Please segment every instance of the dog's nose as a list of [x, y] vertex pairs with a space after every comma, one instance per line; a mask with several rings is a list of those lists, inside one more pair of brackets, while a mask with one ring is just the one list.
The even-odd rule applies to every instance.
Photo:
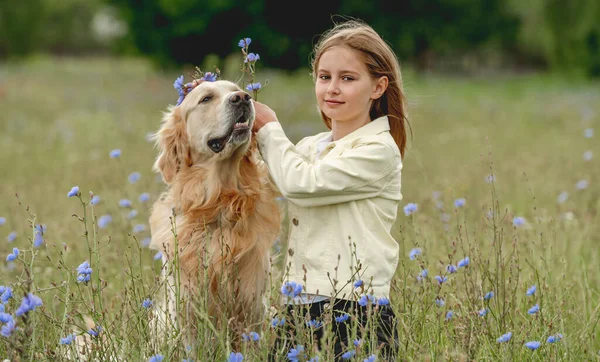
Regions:
[[241, 91], [232, 94], [229, 99], [230, 103], [235, 104], [246, 103], [250, 102], [251, 97], [248, 93]]

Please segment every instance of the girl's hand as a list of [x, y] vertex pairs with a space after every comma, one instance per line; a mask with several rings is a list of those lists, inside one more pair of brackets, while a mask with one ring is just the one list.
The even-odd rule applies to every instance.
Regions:
[[256, 132], [266, 124], [272, 122], [278, 122], [276, 114], [270, 107], [253, 99], [252, 101], [254, 105], [255, 109], [255, 120], [253, 126], [253, 131]]

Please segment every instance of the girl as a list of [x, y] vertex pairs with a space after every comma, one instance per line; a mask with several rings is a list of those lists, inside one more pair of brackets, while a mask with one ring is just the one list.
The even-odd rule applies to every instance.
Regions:
[[[369, 25], [357, 20], [350, 20], [336, 25], [322, 36], [314, 50], [312, 66], [316, 97], [323, 121], [331, 131], [304, 138], [294, 146], [285, 135], [274, 111], [260, 102], [254, 102], [256, 113], [254, 127], [261, 155], [274, 182], [288, 202], [288, 212], [290, 223], [287, 281], [283, 289], [289, 309], [301, 303], [310, 320], [318, 320], [326, 308], [333, 308], [335, 315], [357, 310], [365, 324], [367, 307], [370, 302], [381, 318], [377, 331], [378, 344], [383, 344], [382, 355], [392, 360], [398, 343], [394, 314], [389, 305], [390, 285], [398, 264], [399, 246], [390, 233], [402, 195], [400, 174], [406, 143], [407, 116], [398, 60], [388, 45]], [[333, 323], [336, 335], [335, 352], [337, 358], [353, 347], [344, 322]], [[321, 343], [322, 331], [320, 327], [315, 334]]]

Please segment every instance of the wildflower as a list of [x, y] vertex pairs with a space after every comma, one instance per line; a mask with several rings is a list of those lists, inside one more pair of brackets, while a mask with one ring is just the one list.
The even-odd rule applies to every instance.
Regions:
[[75, 335], [74, 334], [70, 334], [63, 338], [61, 338], [59, 344], [62, 345], [69, 345], [74, 341], [75, 337]]
[[34, 237], [33, 244], [36, 248], [40, 247], [43, 243], [44, 242], [42, 234], [38, 232], [37, 231]]
[[271, 325], [272, 327], [283, 326], [285, 322], [285, 318], [280, 318], [282, 319], [277, 318], [273, 318], [271, 322]]
[[592, 138], [594, 134], [594, 130], [591, 128], [586, 128], [584, 132], [584, 136], [587, 138]]
[[376, 355], [372, 354], [374, 355], [372, 355], [365, 359], [364, 360], [363, 362], [375, 362], [376, 360]]
[[353, 284], [354, 286], [354, 288], [358, 288], [362, 286], [363, 286], [363, 282], [362, 280], [358, 280]]
[[99, 325], [95, 327], [88, 330], [87, 333], [93, 337], [97, 337], [102, 330], [102, 327]]
[[12, 242], [16, 239], [17, 235], [18, 234], [14, 231], [13, 231], [8, 235], [7, 240], [9, 243]]
[[77, 271], [78, 272], [77, 281], [80, 282], [86, 283], [90, 281], [92, 270], [88, 261], [84, 261], [83, 263], [78, 266]]
[[404, 212], [407, 217], [417, 211], [418, 207], [418, 205], [414, 203], [408, 203], [408, 204], [404, 206]]
[[256, 82], [258, 83], [251, 83], [246, 86], [246, 90], [251, 91], [257, 91], [261, 89], [261, 87], [262, 87], [260, 82]]
[[132, 206], [132, 202], [130, 200], [126, 199], [121, 199], [119, 202], [119, 206], [124, 208], [128, 208]]
[[24, 297], [19, 307], [15, 312], [15, 316], [20, 316], [36, 309], [36, 307], [42, 306], [43, 304], [42, 300], [38, 297], [32, 294], [33, 293], [28, 293], [28, 295]]
[[159, 362], [163, 361], [164, 357], [164, 356], [160, 354], [157, 354], [153, 356], [147, 361], [150, 362]]
[[106, 228], [108, 224], [112, 222], [112, 217], [109, 215], [103, 215], [98, 219], [97, 224], [99, 228]]
[[110, 150], [109, 156], [112, 158], [119, 158], [121, 155], [121, 150], [119, 149], [115, 149], [111, 151]]
[[151, 237], [145, 237], [145, 238], [141, 240], [141, 243], [142, 247], [148, 247], [150, 245], [151, 241]]
[[576, 185], [577, 189], [582, 190], [587, 188], [589, 184], [590, 183], [586, 180], [579, 180]]
[[349, 317], [349, 314], [345, 313], [346, 314], [342, 314], [336, 317], [335, 316], [335, 321], [339, 323], [341, 323], [347, 321]]
[[509, 333], [504, 334], [498, 338], [497, 337], [497, 342], [499, 343], [503, 343], [507, 342], [511, 339], [512, 335], [512, 332], [507, 332]]
[[229, 358], [228, 357], [228, 362], [242, 362], [244, 357], [243, 356], [240, 352], [231, 352]]
[[306, 322], [306, 325], [309, 327], [317, 329], [322, 326], [322, 322], [317, 320], [311, 320]]
[[206, 74], [205, 72], [202, 78], [201, 76], [201, 80], [207, 81], [210, 82], [215, 82], [217, 79], [217, 74], [215, 73], [210, 72], [206, 72]]
[[458, 262], [457, 264], [458, 268], [460, 268], [468, 266], [470, 261], [469, 257], [468, 256]]
[[315, 356], [315, 357], [309, 360], [308, 362], [318, 362], [319, 360], [318, 356]]
[[487, 175], [485, 179], [486, 183], [491, 183], [495, 182], [495, 176], [492, 174], [488, 174], [490, 175]]
[[1, 303], [6, 304], [10, 298], [12, 298], [13, 295], [12, 290], [10, 287], [1, 287], [0, 290], [1, 288], [0, 302], [3, 302]]
[[445, 276], [442, 276], [436, 275], [435, 278], [438, 282], [440, 284], [441, 284], [447, 281], [449, 279]]
[[253, 331], [248, 334], [244, 333], [242, 333], [242, 340], [244, 341], [248, 341], [252, 340], [253, 341], [257, 341], [260, 339], [260, 335], [257, 333]]
[[138, 211], [136, 209], [132, 209], [128, 214], [127, 217], [128, 219], [132, 219], [136, 217], [138, 215]]
[[143, 203], [148, 201], [150, 197], [148, 193], [142, 193], [139, 197], [139, 201]]
[[4, 217], [0, 217], [0, 226], [4, 225], [6, 222], [6, 218]]
[[356, 353], [356, 351], [355, 350], [351, 350], [349, 351], [348, 351], [343, 354], [342, 355], [342, 359], [347, 360], [348, 360], [354, 357]]
[[97, 205], [99, 203], [100, 199], [100, 197], [98, 195], [94, 195], [91, 200], [90, 203], [92, 205]]
[[447, 321], [451, 319], [454, 315], [453, 311], [449, 310], [446, 314], [445, 319]]
[[245, 63], [250, 62], [255, 62], [260, 59], [260, 56], [258, 54], [250, 53], [246, 56], [246, 57], [244, 61]]
[[531, 287], [527, 289], [526, 294], [527, 296], [531, 296], [534, 295], [537, 289], [536, 285], [535, 285], [531, 286]]
[[173, 86], [178, 92], [179, 96], [185, 96], [184, 87], [184, 77], [185, 76], [181, 75], [174, 81]]
[[138, 172], [133, 172], [128, 176], [128, 180], [131, 184], [135, 183], [140, 180], [141, 176], [142, 175]]
[[541, 344], [539, 341], [530, 341], [525, 343], [524, 346], [532, 350], [535, 350], [539, 348]]
[[445, 305], [445, 301], [444, 300], [440, 298], [436, 298], [435, 302], [438, 307], [443, 307]]
[[583, 157], [584, 161], [589, 161], [593, 158], [593, 154], [592, 151], [588, 150], [583, 153]]
[[251, 38], [243, 38], [238, 42], [238, 46], [241, 48], [244, 48], [250, 45], [251, 41]]
[[549, 336], [547, 340], [547, 343], [554, 343], [560, 341], [563, 337], [563, 335], [559, 333], [560, 334]]
[[513, 220], [513, 225], [514, 227], [518, 227], [523, 225], [527, 222], [526, 221], [523, 217], [518, 216], [520, 217], [515, 217]]
[[446, 213], [442, 213], [440, 217], [441, 221], [445, 223], [448, 223], [450, 221], [451, 217], [450, 215]]
[[153, 303], [151, 299], [149, 298], [147, 298], [143, 300], [142, 305], [143, 308], [148, 309], [151, 307], [152, 307]]
[[289, 281], [284, 283], [284, 284], [281, 288], [281, 293], [284, 295], [292, 298], [298, 296], [302, 291], [302, 285], [297, 283], [293, 281]]
[[488, 313], [489, 309], [488, 308], [484, 308], [486, 309], [483, 309], [479, 311], [478, 310], [478, 315], [482, 317], [486, 315]]
[[73, 186], [69, 192], [68, 192], [67, 196], [70, 197], [79, 195], [79, 187], [77, 186]]
[[288, 360], [291, 362], [296, 362], [300, 361], [303, 356], [306, 357], [306, 354], [304, 353], [304, 349], [303, 345], [297, 345], [296, 348], [291, 348], [287, 355]]
[[420, 248], [414, 248], [409, 252], [409, 256], [410, 260], [415, 260], [417, 256], [421, 255], [422, 251], [422, 249]]
[[383, 297], [378, 299], [377, 300], [377, 305], [386, 306], [384, 305], [389, 305], [390, 302], [388, 298]]
[[532, 314], [530, 315], [536, 314], [539, 310], [539, 304], [535, 304], [535, 305], [531, 307], [528, 311], [528, 314]]
[[154, 260], [158, 260], [162, 258], [162, 252], [160, 251], [156, 253], [153, 258]]
[[427, 269], [423, 269], [417, 277], [417, 280], [420, 281], [423, 279], [428, 277], [428, 271]]
[[447, 268], [448, 273], [456, 273], [457, 271], [457, 267], [453, 265], [448, 265]]
[[2, 327], [0, 331], [0, 334], [5, 337], [10, 337], [16, 328], [16, 321], [13, 319], [12, 319], [3, 326]]
[[455, 199], [454, 202], [455, 208], [459, 208], [464, 206], [466, 204], [466, 200], [463, 198], [457, 198], [459, 199]]
[[362, 339], [355, 339], [353, 342], [353, 344], [357, 347], [362, 344]]
[[494, 296], [494, 292], [492, 291], [490, 291], [486, 293], [483, 298], [484, 300], [488, 300], [492, 298]]
[[7, 256], [6, 261], [12, 261], [16, 260], [20, 252], [18, 248], [14, 247], [13, 250], [13, 252]]
[[359, 299], [358, 303], [360, 306], [365, 307], [370, 303], [368, 302], [374, 303], [376, 302], [375, 297], [372, 295], [364, 295]]
[[13, 319], [12, 315], [4, 312], [4, 306], [2, 303], [2, 312], [0, 312], [0, 323], [7, 323]]

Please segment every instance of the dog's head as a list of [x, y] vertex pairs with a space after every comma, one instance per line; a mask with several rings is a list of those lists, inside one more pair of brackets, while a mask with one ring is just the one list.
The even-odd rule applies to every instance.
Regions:
[[160, 130], [156, 133], [155, 138], [160, 151], [153, 168], [162, 174], [164, 181], [169, 185], [173, 180], [177, 172], [184, 167], [189, 167], [199, 162], [221, 161], [228, 159], [240, 159], [248, 149], [252, 135], [251, 131], [255, 115], [254, 107], [250, 95], [241, 90], [239, 86], [232, 82], [223, 80], [213, 82], [201, 81], [185, 98], [179, 106], [173, 107], [163, 116], [163, 120]]

